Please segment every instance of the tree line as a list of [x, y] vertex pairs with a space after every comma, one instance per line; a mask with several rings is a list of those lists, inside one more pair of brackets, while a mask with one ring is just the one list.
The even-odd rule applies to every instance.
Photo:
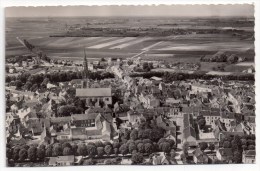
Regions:
[[[82, 79], [83, 77], [83, 72], [81, 71], [76, 72], [70, 71], [66, 71], [68, 72], [56, 72], [44, 74], [37, 74], [33, 75], [28, 72], [23, 73], [17, 76], [6, 76], [6, 83], [9, 83], [10, 86], [16, 86], [16, 89], [20, 90], [35, 91], [40, 88], [46, 88], [47, 83], [49, 82], [55, 84], [59, 82], [65, 82], [70, 81], [74, 79]], [[89, 79], [98, 80], [100, 80], [108, 78], [114, 78], [114, 74], [107, 72], [89, 72], [88, 75]]]
[[207, 72], [200, 71], [196, 71], [192, 73], [184, 73], [176, 72], [172, 73], [168, 72], [157, 72], [151, 71], [153, 72], [139, 73], [134, 73], [129, 75], [132, 77], [141, 77], [148, 78], [148, 79], [154, 76], [158, 77], [162, 77], [164, 82], [169, 83], [173, 81], [183, 80], [194, 79], [198, 79], [211, 80], [217, 78], [219, 78], [223, 80], [231, 80], [250, 81], [254, 81], [255, 79], [253, 74], [240, 73], [236, 73], [228, 75], [210, 75], [205, 73]]

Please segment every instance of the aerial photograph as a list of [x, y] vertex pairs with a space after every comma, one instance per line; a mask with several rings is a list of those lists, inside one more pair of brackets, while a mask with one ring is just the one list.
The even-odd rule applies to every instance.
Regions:
[[255, 118], [255, 31], [254, 4], [238, 4], [236, 5], [171, 5], [143, 6], [70, 6], [26, 7], [5, 7], [5, 134], [6, 154], [6, 167], [39, 167], [105, 165], [184, 165], [207, 164], [255, 164], [256, 157]]

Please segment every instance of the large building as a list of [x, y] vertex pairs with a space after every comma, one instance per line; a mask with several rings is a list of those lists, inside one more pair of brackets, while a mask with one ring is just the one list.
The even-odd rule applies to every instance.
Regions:
[[89, 88], [89, 84], [88, 75], [89, 74], [88, 69], [87, 59], [86, 57], [85, 48], [84, 51], [83, 70], [83, 77], [82, 84], [81, 88], [76, 89], [76, 97], [78, 97], [83, 100], [86, 100], [86, 106], [90, 106], [103, 107], [107, 105], [112, 104], [112, 97], [111, 88]]

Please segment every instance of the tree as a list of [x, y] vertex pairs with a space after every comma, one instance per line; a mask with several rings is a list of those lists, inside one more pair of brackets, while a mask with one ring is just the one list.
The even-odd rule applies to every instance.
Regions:
[[63, 154], [64, 156], [73, 155], [73, 152], [71, 148], [69, 147], [65, 147], [63, 150]]
[[133, 129], [130, 134], [130, 138], [133, 140], [137, 140], [138, 138], [138, 130], [134, 129]]
[[170, 156], [172, 160], [175, 160], [176, 153], [174, 149], [172, 149], [170, 153]]
[[145, 152], [145, 147], [143, 143], [139, 143], [137, 146], [138, 152], [143, 153]]
[[118, 142], [114, 142], [113, 144], [113, 148], [120, 148], [120, 143]]
[[128, 148], [126, 144], [124, 144], [120, 146], [119, 150], [122, 155], [124, 155], [128, 153]]
[[241, 144], [241, 138], [238, 136], [236, 134], [231, 142], [231, 146], [234, 152], [236, 150], [241, 150], [242, 145]]
[[105, 143], [104, 141], [104, 146], [110, 145], [111, 146], [113, 145], [111, 143], [106, 141]]
[[45, 155], [45, 148], [39, 148], [41, 147], [37, 148], [37, 158], [42, 161], [43, 159], [44, 161]]
[[88, 153], [87, 148], [85, 144], [80, 144], [77, 149], [77, 153], [82, 156], [86, 156]]
[[153, 153], [154, 149], [153, 151], [153, 145], [150, 143], [146, 143], [144, 144], [145, 152], [149, 154]]
[[52, 155], [53, 157], [60, 156], [61, 156], [63, 152], [62, 147], [60, 143], [55, 143], [57, 144], [54, 144], [52, 151]]
[[73, 144], [72, 146], [72, 150], [74, 155], [78, 155], [77, 151], [78, 147], [78, 145], [77, 144]]
[[37, 148], [33, 146], [29, 148], [28, 151], [28, 157], [30, 161], [36, 161], [37, 159]]
[[97, 147], [97, 153], [98, 157], [102, 157], [105, 153], [104, 151], [104, 147]]
[[6, 157], [8, 160], [12, 159], [13, 153], [12, 149], [7, 147], [6, 150]]
[[97, 149], [95, 145], [87, 145], [87, 147], [86, 145], [89, 157], [94, 157], [97, 153]]
[[133, 61], [132, 60], [128, 60], [127, 63], [129, 66], [133, 64]]
[[67, 142], [64, 142], [62, 145], [62, 149], [63, 149], [67, 148], [65, 147], [72, 148], [71, 144]]
[[215, 149], [215, 145], [212, 143], [210, 143], [208, 148], [212, 151], [216, 150]]
[[46, 148], [47, 147], [43, 144], [41, 144], [38, 148], [44, 149], [45, 151]]
[[97, 141], [96, 143], [95, 141], [95, 145], [98, 149], [98, 147], [104, 147], [104, 145], [101, 141]]
[[169, 153], [169, 152], [171, 149], [170, 143], [166, 142], [162, 142], [164, 143], [159, 144], [159, 149], [163, 151], [165, 153]]
[[70, 116], [71, 114], [82, 113], [83, 111], [83, 109], [82, 108], [70, 105], [63, 105], [65, 106], [61, 106], [58, 110], [58, 116], [63, 116], [61, 117], [66, 116]]
[[205, 142], [201, 142], [199, 145], [201, 150], [203, 151], [207, 149], [208, 148], [208, 144]]
[[157, 144], [160, 145], [162, 143], [168, 141], [164, 138], [160, 138], [160, 139]]
[[173, 148], [175, 144], [175, 141], [171, 139], [170, 139], [165, 140], [169, 143], [171, 148]]
[[52, 157], [52, 146], [50, 145], [48, 146], [47, 147], [45, 152], [45, 156], [48, 157]]
[[242, 163], [242, 153], [238, 151], [235, 151], [233, 157], [233, 162], [236, 163]]
[[17, 161], [19, 159], [19, 155], [20, 147], [15, 147], [13, 151], [13, 157], [12, 157], [14, 161]]
[[139, 164], [143, 163], [143, 161], [144, 159], [142, 154], [140, 153], [134, 153], [131, 158], [132, 162], [132, 164]]
[[200, 115], [197, 117], [197, 122], [199, 126], [200, 129], [204, 129], [206, 124], [206, 121], [204, 116]]
[[119, 152], [119, 149], [118, 148], [114, 148], [114, 154], [117, 156]]
[[128, 130], [125, 130], [124, 135], [123, 133], [123, 138], [127, 140], [131, 139], [130, 138], [130, 133], [132, 133]]
[[137, 150], [137, 148], [135, 144], [136, 143], [129, 143], [128, 148], [130, 153], [131, 153], [135, 150]]
[[24, 161], [27, 159], [28, 155], [27, 154], [27, 150], [23, 148], [23, 150], [22, 148], [19, 152], [19, 160], [23, 162]]
[[17, 80], [15, 83], [16, 89], [19, 90], [22, 88], [23, 84], [20, 80]]
[[247, 140], [244, 138], [242, 138], [241, 141], [241, 145], [247, 145]]
[[112, 155], [113, 149], [111, 145], [110, 145], [106, 145], [104, 149], [105, 153], [109, 156], [111, 153]]
[[143, 70], [150, 71], [150, 69], [148, 63], [149, 62], [144, 62], [143, 65]]
[[224, 141], [223, 144], [223, 148], [230, 148], [231, 146], [230, 142], [228, 141]]

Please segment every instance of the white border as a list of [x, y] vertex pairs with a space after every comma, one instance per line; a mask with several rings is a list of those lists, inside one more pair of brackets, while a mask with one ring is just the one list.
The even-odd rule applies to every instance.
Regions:
[[[216, 171], [222, 170], [249, 171], [260, 171], [259, 135], [260, 121], [258, 115], [256, 118], [256, 130], [257, 134], [256, 136], [257, 140], [256, 151], [257, 157], [255, 165], [249, 165], [245, 164], [237, 165], [186, 165], [162, 166], [88, 166], [76, 167], [42, 168], [5, 168], [5, 127], [4, 129], [5, 122], [4, 115], [5, 117], [5, 104], [4, 77], [5, 73], [4, 66], [4, 54], [5, 48], [4, 44], [5, 40], [4, 33], [4, 7], [13, 6], [46, 6], [69, 5], [153, 5], [168, 4], [166, 5], [175, 4], [243, 4], [245, 3], [250, 4], [255, 3], [255, 47], [256, 55], [255, 60], [256, 66], [260, 63], [259, 55], [259, 51], [260, 43], [259, 45], [260, 36], [259, 32], [260, 28], [259, 26], [260, 16], [260, 0], [214, 0], [216, 1], [208, 0], [141, 0], [91, 0], [93, 1], [87, 0], [43, 0], [2, 0], [0, 3], [1, 8], [0, 9], [0, 53], [2, 62], [0, 62], [1, 71], [0, 82], [1, 86], [0, 97], [1, 101], [0, 102], [0, 133], [0, 153], [1, 151], [0, 160], [0, 170], [25, 170], [23, 169], [30, 170], [35, 169], [43, 171], [47, 169], [50, 170], [59, 170], [68, 171], [72, 169], [83, 170], [99, 171], [104, 170], [123, 171], [131, 171], [137, 169], [142, 169], [143, 171], [166, 170], [179, 170], [186, 171], [190, 170], [199, 171], [207, 170]], [[256, 76], [255, 74], [256, 82], [256, 116], [260, 111], [258, 107], [260, 99], [259, 94], [259, 86], [260, 81], [257, 79], [260, 71], [259, 67], [256, 67]]]

